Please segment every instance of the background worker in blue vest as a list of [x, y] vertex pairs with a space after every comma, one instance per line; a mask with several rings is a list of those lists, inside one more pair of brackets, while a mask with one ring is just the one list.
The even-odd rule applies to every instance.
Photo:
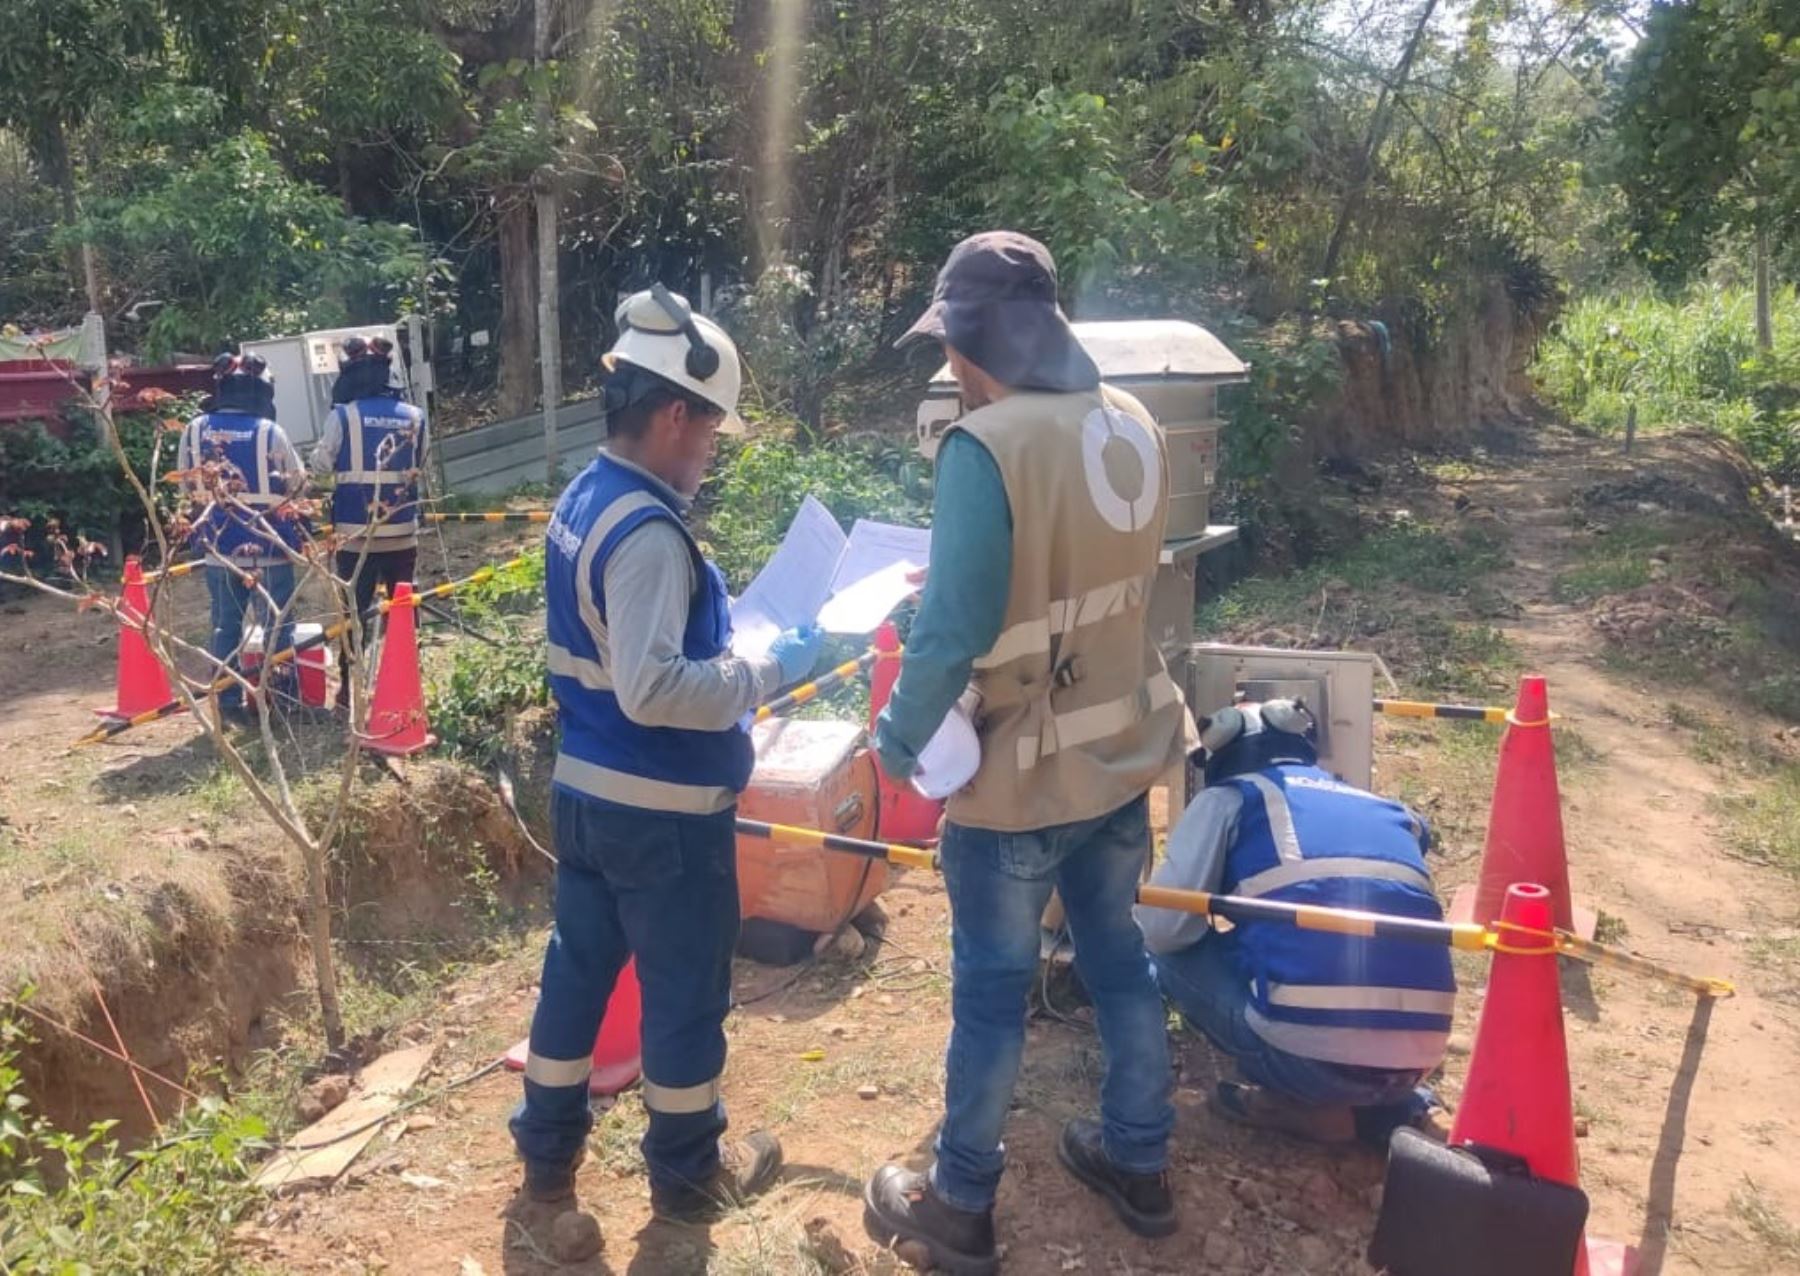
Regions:
[[[1344, 936], [1256, 920], [1215, 934], [1204, 917], [1141, 906], [1136, 910], [1162, 989], [1188, 1020], [1234, 1060], [1247, 1083], [1222, 1082], [1212, 1100], [1215, 1111], [1231, 1119], [1323, 1142], [1384, 1142], [1395, 1127], [1422, 1118], [1431, 1098], [1420, 1084], [1443, 1060], [1454, 1005], [1455, 985], [1448, 949], [1401, 941]], [[1173, 830], [1154, 885], [1437, 920], [1443, 916], [1424, 857], [1430, 835], [1423, 821], [1402, 804], [1342, 783], [1317, 765], [1316, 726], [1307, 707], [1290, 699], [1222, 708], [1202, 724], [1206, 784]]]
[[[292, 556], [302, 542], [303, 522], [290, 503], [304, 491], [306, 476], [297, 452], [274, 419], [274, 382], [260, 356], [223, 354], [215, 360], [213, 407], [189, 421], [181, 437], [177, 461], [190, 507], [190, 549], [207, 559], [206, 577], [212, 609], [208, 652], [223, 666], [238, 670], [246, 610], [254, 603], [268, 653], [284, 650], [291, 644], [292, 620], [287, 610], [296, 584]], [[221, 718], [241, 725], [250, 721], [240, 685], [235, 684], [218, 695]], [[285, 666], [270, 677], [273, 686], [293, 676]]]
[[[334, 563], [335, 576], [351, 584], [356, 614], [363, 615], [373, 605], [378, 584], [391, 596], [398, 584], [415, 580], [427, 429], [423, 411], [403, 400], [403, 392], [393, 381], [392, 344], [385, 339], [354, 336], [343, 342], [339, 375], [332, 388], [333, 410], [310, 458], [315, 473], [336, 475], [331, 504], [333, 531], [339, 544]], [[348, 642], [340, 650], [339, 706], [348, 705], [352, 661]]]
[[700, 1221], [770, 1185], [781, 1166], [781, 1148], [769, 1133], [728, 1141], [721, 1092], [732, 956], [740, 925], [733, 816], [755, 761], [747, 725], [754, 708], [812, 671], [822, 641], [817, 631], [783, 633], [764, 659], [738, 659], [730, 653], [729, 598], [722, 573], [704, 557], [685, 521], [722, 431], [734, 431], [741, 374], [736, 348], [721, 328], [660, 287], [628, 297], [616, 313], [621, 336], [604, 360], [607, 448], [565, 489], [548, 528], [546, 566], [548, 665], [562, 733], [553, 776], [553, 824], [558, 861], [555, 918], [530, 1035], [522, 1102], [510, 1122], [530, 1199], [551, 1203], [569, 1198], [591, 1123], [587, 1088], [591, 1055], [605, 1004], [626, 961], [633, 956], [642, 990], [642, 1096], [649, 1120], [643, 1143], [654, 1212], [668, 1221]]

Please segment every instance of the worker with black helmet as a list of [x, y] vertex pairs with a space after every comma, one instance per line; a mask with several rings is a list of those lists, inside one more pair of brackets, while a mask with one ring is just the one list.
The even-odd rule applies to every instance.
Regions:
[[[215, 361], [213, 407], [188, 421], [177, 452], [183, 491], [189, 502], [190, 548], [207, 560], [206, 577], [211, 603], [211, 631], [207, 649], [221, 669], [239, 670], [246, 610], [254, 609], [263, 628], [265, 652], [272, 653], [291, 646], [292, 622], [288, 610], [295, 586], [294, 554], [302, 542], [305, 524], [293, 501], [305, 490], [305, 473], [297, 453], [274, 418], [274, 382], [263, 359], [256, 354], [221, 354]], [[219, 694], [219, 713], [223, 721], [244, 724], [250, 721], [241, 686], [235, 683]], [[277, 686], [292, 673], [285, 667], [270, 677]]]
[[[349, 586], [358, 617], [370, 611], [378, 585], [391, 595], [398, 584], [415, 580], [427, 433], [423, 410], [406, 401], [393, 371], [393, 344], [383, 337], [354, 335], [343, 342], [338, 375], [331, 392], [333, 408], [310, 459], [314, 473], [335, 475], [331, 506], [333, 530], [338, 546], [334, 562], [335, 575]], [[346, 642], [340, 653], [339, 707], [349, 704], [352, 655]]]

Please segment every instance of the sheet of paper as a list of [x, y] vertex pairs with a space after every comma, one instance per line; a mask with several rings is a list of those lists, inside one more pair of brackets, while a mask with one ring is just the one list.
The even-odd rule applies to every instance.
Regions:
[[745, 659], [764, 655], [776, 636], [784, 630], [811, 623], [829, 595], [847, 545], [846, 537], [827, 507], [808, 494], [775, 553], [732, 606], [733, 633], [732, 651]]
[[905, 562], [914, 570], [928, 566], [931, 531], [859, 519], [854, 524], [846, 542], [831, 585], [831, 593], [836, 593], [897, 563]]
[[862, 634], [872, 632], [897, 606], [918, 589], [908, 578], [917, 569], [911, 561], [901, 559], [835, 592], [821, 609], [817, 619], [820, 626], [831, 633]]

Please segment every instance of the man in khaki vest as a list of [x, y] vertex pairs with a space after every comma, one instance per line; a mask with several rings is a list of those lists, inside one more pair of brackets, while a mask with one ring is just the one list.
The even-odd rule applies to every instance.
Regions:
[[1131, 1230], [1165, 1237], [1177, 1227], [1164, 1167], [1173, 1114], [1163, 1007], [1131, 909], [1149, 848], [1146, 790], [1182, 756], [1186, 711], [1145, 626], [1167, 511], [1168, 469], [1161, 432], [1141, 403], [1104, 385], [1059, 308], [1053, 261], [1043, 245], [1020, 234], [991, 231], [958, 244], [939, 273], [933, 305], [908, 334], [941, 340], [966, 410], [940, 444], [930, 569], [896, 689], [878, 724], [876, 745], [885, 770], [902, 779], [916, 771], [920, 752], [957, 701], [973, 712], [983, 755], [974, 779], [950, 800], [940, 857], [953, 915], [953, 1027], [948, 1050], [945, 1117], [928, 1174], [883, 1166], [867, 1185], [865, 1222], [877, 1239], [921, 1242], [944, 1271], [977, 1274], [998, 1270], [991, 1211], [1004, 1160], [1001, 1137], [1024, 1044], [1027, 995], [1039, 962], [1039, 920], [1054, 888], [1068, 913], [1079, 973], [1095, 1004], [1106, 1064], [1099, 1120], [1073, 1119], [1062, 1130], [1058, 1154], [1069, 1173], [1104, 1197]]

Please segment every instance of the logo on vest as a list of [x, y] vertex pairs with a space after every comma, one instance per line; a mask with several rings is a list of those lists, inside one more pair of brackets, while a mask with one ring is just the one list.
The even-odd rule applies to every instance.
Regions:
[[547, 539], [567, 556], [573, 558], [579, 556], [583, 540], [573, 529], [561, 521], [553, 520], [547, 529]]
[[1147, 527], [1155, 515], [1162, 484], [1161, 461], [1158, 446], [1148, 427], [1136, 418], [1113, 407], [1101, 407], [1089, 413], [1082, 424], [1083, 470], [1090, 499], [1107, 524], [1119, 532], [1135, 532]]

